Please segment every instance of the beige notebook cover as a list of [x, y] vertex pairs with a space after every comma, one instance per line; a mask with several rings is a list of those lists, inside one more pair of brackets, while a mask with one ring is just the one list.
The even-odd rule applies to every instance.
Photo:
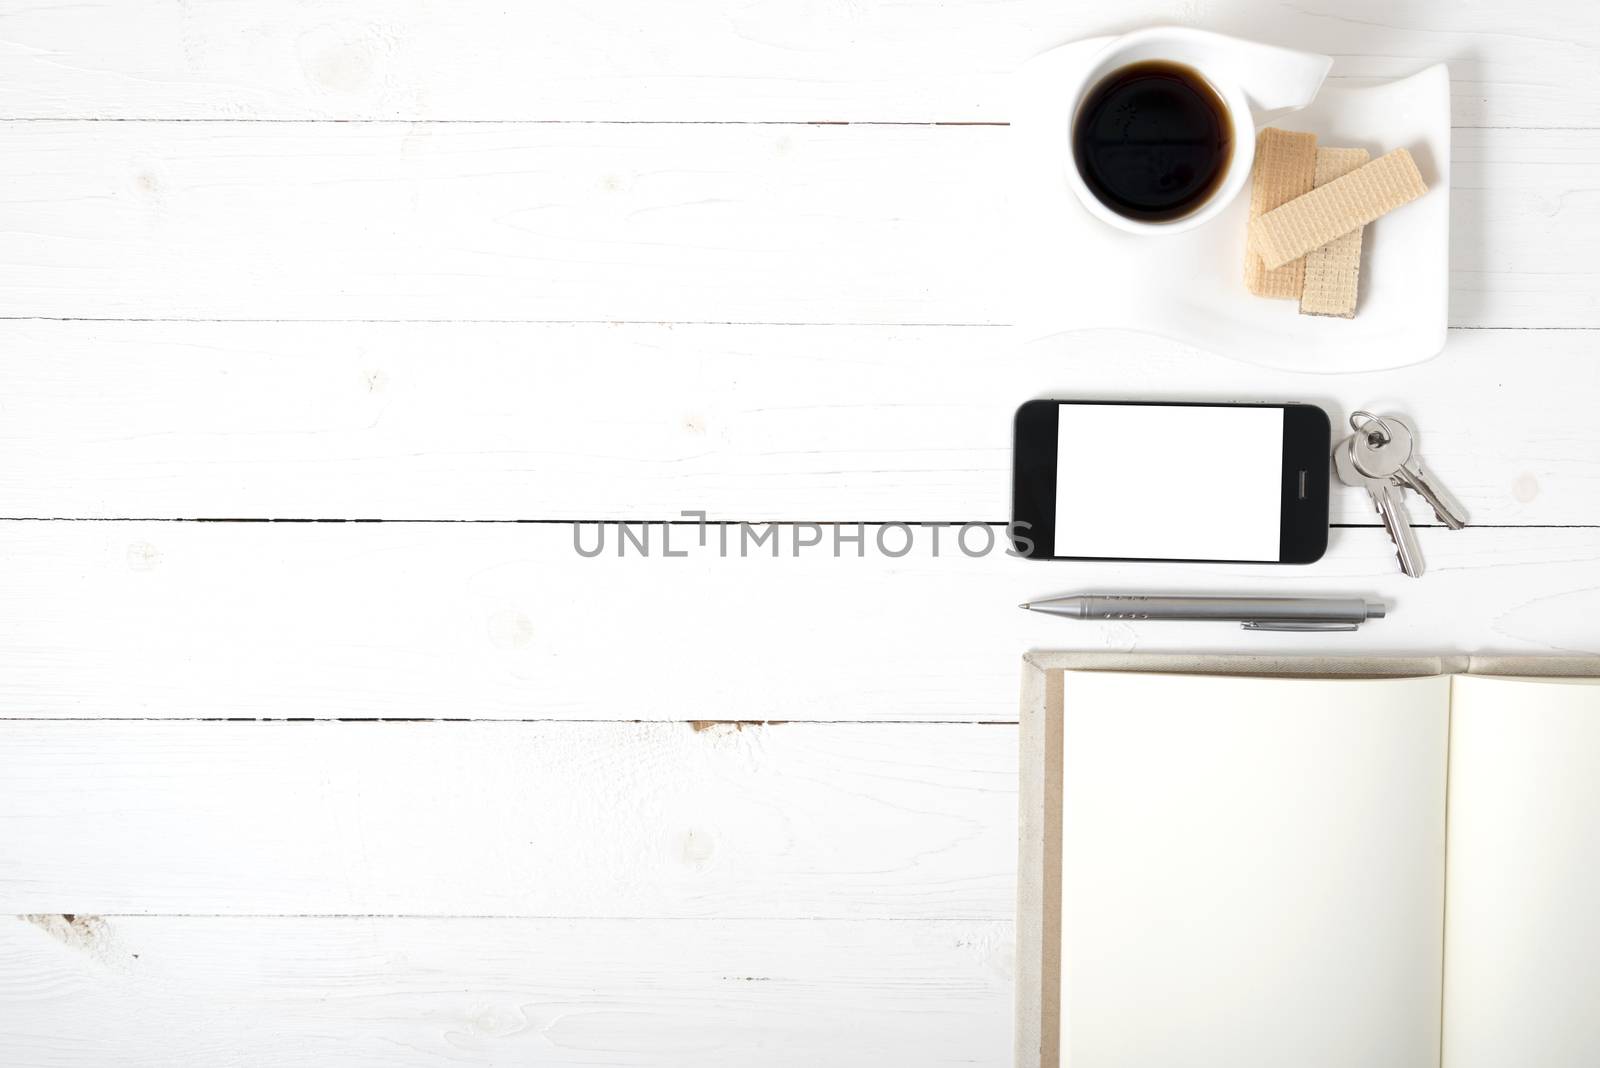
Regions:
[[[1495, 881], [1522, 876], [1576, 887], [1587, 883], [1551, 867], [1569, 863], [1570, 850], [1540, 849], [1510, 815], [1527, 790], [1499, 773], [1521, 749], [1525, 760], [1562, 759], [1530, 751], [1594, 725], [1600, 747], [1600, 716], [1571, 717], [1541, 690], [1536, 713], [1551, 717], [1549, 729], [1497, 729], [1533, 722], [1506, 704], [1526, 695], [1491, 679], [1456, 685], [1449, 676], [1600, 677], [1600, 658], [1224, 656], [1045, 653], [1025, 657], [1021, 713], [1016, 1063], [1027, 1068], [1058, 1068], [1066, 1048], [1079, 1053], [1073, 1066], [1252, 1063], [1249, 1034], [1263, 1032], [1259, 1047], [1289, 1048], [1303, 1035], [1326, 1058], [1355, 1057], [1365, 1064], [1438, 1063], [1488, 1065], [1495, 1034], [1483, 1031], [1489, 1009], [1525, 995], [1501, 984], [1504, 931], [1473, 916], [1492, 909]], [[1063, 715], [1068, 688], [1098, 706], [1139, 699], [1074, 721], [1082, 755], [1065, 793], [1076, 797], [1067, 870], [1079, 913], [1108, 921], [1077, 924], [1067, 975], [1080, 1026], [1063, 1017]], [[1307, 977], [1293, 1000], [1229, 991], [1241, 959], [1271, 975], [1273, 965]], [[1547, 1064], [1600, 1049], [1599, 1022], [1590, 1036], [1577, 1023], [1548, 1039]], [[1586, 970], [1556, 991], [1532, 989], [1529, 1016], [1565, 1012], [1563, 999], [1589, 995]], [[1238, 948], [1262, 923], [1272, 926], [1274, 945], [1302, 947], [1287, 965]], [[1339, 848], [1354, 848], [1349, 864], [1318, 865], [1319, 838], [1337, 821]], [[1446, 792], [1451, 809], [1470, 814], [1471, 837], [1460, 842], [1446, 826]], [[1243, 786], [1205, 778], [1218, 761], [1239, 761]], [[1446, 838], [1452, 854], [1453, 923], [1444, 923]], [[1416, 680], [1298, 688], [1293, 680]], [[1155, 852], [1172, 879], [1138, 879]], [[1450, 722], [1472, 716], [1471, 738], [1457, 746]], [[1284, 706], [1293, 705], [1304, 739], [1285, 734]], [[1572, 783], [1550, 789], [1586, 790], [1586, 766], [1574, 762]], [[1235, 826], [1255, 851], [1227, 855]], [[1283, 900], [1317, 899], [1313, 907], [1272, 911]], [[1205, 748], [1217, 738], [1230, 748], [1207, 764]], [[1446, 996], [1443, 962], [1448, 951], [1456, 974]], [[1472, 785], [1450, 792], [1447, 768]], [[1339, 938], [1323, 937], [1331, 915], [1339, 920]], [[1256, 1013], [1247, 1022], [1236, 1015], [1244, 1002]], [[1316, 886], [1293, 882], [1318, 869]], [[1458, 1024], [1440, 1018], [1447, 1001]], [[1391, 1059], [1359, 1043], [1380, 1043]], [[1349, 692], [1366, 695], [1350, 710]]]

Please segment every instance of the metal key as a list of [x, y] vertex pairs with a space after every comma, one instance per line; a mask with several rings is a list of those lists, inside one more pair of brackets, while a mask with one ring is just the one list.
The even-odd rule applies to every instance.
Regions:
[[1412, 577], [1420, 577], [1426, 569], [1420, 548], [1400, 500], [1401, 489], [1389, 477], [1372, 477], [1361, 471], [1355, 464], [1353, 446], [1358, 434], [1341, 442], [1334, 451], [1334, 463], [1338, 476], [1345, 484], [1367, 490], [1375, 508], [1395, 546], [1397, 559], [1402, 573]]
[[1398, 485], [1415, 491], [1427, 501], [1440, 522], [1451, 529], [1462, 529], [1466, 523], [1466, 511], [1445, 488], [1431, 479], [1422, 464], [1415, 431], [1411, 424], [1397, 416], [1387, 415], [1369, 421], [1358, 428], [1351, 440], [1351, 455], [1356, 468], [1369, 477], [1387, 477]]

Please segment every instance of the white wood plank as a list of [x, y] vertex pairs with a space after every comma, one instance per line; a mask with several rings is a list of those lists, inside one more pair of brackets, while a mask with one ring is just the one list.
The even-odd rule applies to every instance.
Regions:
[[356, 914], [806, 918], [1008, 918], [1015, 906], [1016, 731], [1012, 725], [802, 724], [697, 727], [686, 723], [137, 723], [0, 721], [0, 842], [0, 912]]
[[[579, 558], [568, 525], [80, 523], [0, 523], [0, 707], [6, 717], [439, 717], [619, 720], [1009, 720], [1015, 717], [1019, 656], [1030, 647], [1341, 653], [1600, 651], [1600, 529], [1425, 529], [1418, 533], [1431, 570], [1421, 581], [1399, 575], [1381, 529], [1336, 530], [1328, 558], [1311, 567], [1053, 564], [962, 554], [955, 529], [943, 530], [935, 558], [931, 527], [914, 531], [912, 552], [895, 559], [877, 553], [878, 527], [865, 530], [865, 556], [832, 557], [835, 529], [779, 528], [779, 557], [770, 541], [740, 558], [738, 527], [720, 559], [716, 533], [698, 550], [692, 529], [677, 528], [672, 548], [684, 558], [617, 556], [613, 530], [603, 557]], [[1391, 602], [1392, 615], [1353, 634], [1253, 634], [1221, 625], [1073, 623], [1017, 610], [1018, 602], [1074, 589], [1371, 595]], [[881, 527], [887, 549], [901, 552], [906, 532]], [[796, 534], [823, 544], [791, 554]], [[988, 539], [975, 529], [967, 546], [980, 553]]]
[[[1481, 524], [1600, 524], [1600, 424], [1593, 418], [1600, 377], [1590, 332], [1456, 331], [1441, 357], [1399, 372], [1317, 377], [1267, 370], [1137, 335], [1074, 334], [1016, 352], [1004, 328], [795, 327], [566, 324], [397, 324], [34, 322], [0, 322], [0, 514], [11, 516], [511, 519], [676, 518], [687, 508], [725, 519], [1004, 520], [1010, 512], [1011, 417], [1018, 403], [1035, 396], [1312, 401], [1342, 417], [1357, 407], [1407, 411], [1418, 421], [1431, 465]], [[1365, 494], [1338, 487], [1334, 522], [1374, 522]], [[1416, 520], [1433, 520], [1418, 501]]]
[[[15, 122], [0, 124], [0, 228], [9, 234], [0, 274], [0, 316], [121, 318], [610, 320], [811, 323], [1005, 323], [1013, 318], [1005, 269], [1006, 128], [978, 126], [462, 125]], [[1600, 131], [1483, 130], [1465, 139], [1452, 252], [1456, 286], [1451, 322], [1461, 326], [1600, 326], [1587, 247], [1600, 224], [1587, 189], [1600, 153]]]
[[221, 1064], [289, 1068], [479, 1064], [771, 1066], [1000, 1063], [1010, 1050], [1012, 945], [1010, 921], [535, 920], [98, 917], [0, 918], [0, 1061], [37, 1068], [73, 1065]]
[[1001, 205], [991, 191], [1002, 128], [685, 126], [448, 126], [166, 123], [0, 124], [0, 229], [11, 231], [0, 279], [4, 315], [242, 318], [974, 322], [994, 321], [1003, 286], [970, 259], [999, 255]]
[[288, 118], [991, 121], [1006, 118], [1005, 75], [1027, 56], [1066, 40], [1151, 23], [1189, 23], [1335, 55], [1335, 76], [1394, 77], [1446, 59], [1454, 71], [1456, 121], [1464, 125], [1594, 125], [1600, 112], [1592, 87], [1592, 56], [1600, 31], [1591, 8], [1570, 2], [1445, 4], [1436, 0], [1328, 0], [1296, 5], [1233, 5], [1210, 0], [1131, 0], [1114, 8], [1039, 0], [968, 0], [890, 4], [702, 2], [693, 4], [568, 0], [509, 6], [478, 0], [438, 5], [419, 0], [307, 0], [269, 5], [229, 2], [176, 6], [152, 0], [111, 4], [37, 3], [5, 11], [0, 88], [7, 117]]
[[1451, 322], [1460, 325], [1591, 327], [1600, 322], [1600, 272], [1589, 253], [1594, 243], [1587, 235], [1600, 228], [1600, 194], [1591, 178], [1600, 159], [1600, 131], [1520, 130], [1516, 131], [1456, 130], [1452, 147]]

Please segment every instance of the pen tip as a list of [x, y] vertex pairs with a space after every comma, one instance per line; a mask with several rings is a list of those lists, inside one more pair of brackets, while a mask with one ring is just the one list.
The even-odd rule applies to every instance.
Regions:
[[1027, 609], [1031, 608], [1031, 603], [1020, 603], [1019, 608], [1023, 609]]

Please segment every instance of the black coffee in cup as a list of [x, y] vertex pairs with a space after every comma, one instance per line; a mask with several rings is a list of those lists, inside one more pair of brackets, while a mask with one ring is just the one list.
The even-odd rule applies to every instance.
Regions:
[[1195, 69], [1170, 61], [1145, 61], [1120, 68], [1105, 76], [1084, 98], [1074, 122], [1072, 145], [1078, 172], [1094, 195], [1112, 211], [1132, 219], [1157, 222], [1177, 219], [1202, 206], [1223, 181], [1232, 153], [1232, 130], [1226, 107], [1216, 92]]

